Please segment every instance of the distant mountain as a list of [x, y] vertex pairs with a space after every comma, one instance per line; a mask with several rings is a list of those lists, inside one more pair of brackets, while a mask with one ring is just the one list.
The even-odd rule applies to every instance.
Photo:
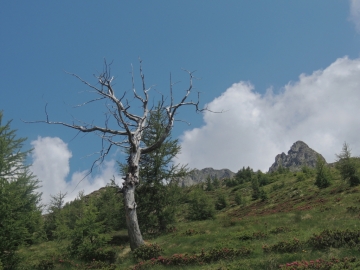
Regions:
[[201, 182], [205, 182], [207, 177], [209, 176], [213, 178], [217, 177], [219, 180], [225, 178], [231, 178], [236, 174], [228, 169], [222, 169], [218, 170], [208, 167], [210, 168], [205, 168], [201, 170], [195, 169], [187, 176], [179, 180], [179, 185], [184, 186], [189, 186], [201, 183]]
[[269, 172], [273, 172], [277, 170], [281, 166], [285, 168], [289, 168], [291, 172], [292, 171], [300, 171], [303, 166], [307, 166], [311, 168], [315, 168], [316, 166], [317, 156], [320, 155], [322, 159], [326, 162], [325, 158], [320, 154], [314, 150], [310, 148], [307, 144], [301, 141], [297, 141], [291, 146], [287, 156], [284, 152], [279, 154], [275, 157], [275, 161], [269, 169]]

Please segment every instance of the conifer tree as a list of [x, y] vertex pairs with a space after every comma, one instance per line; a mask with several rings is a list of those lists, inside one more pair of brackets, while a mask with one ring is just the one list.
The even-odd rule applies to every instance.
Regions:
[[360, 162], [359, 158], [353, 157], [352, 158], [351, 151], [351, 150], [349, 146], [345, 141], [343, 145], [342, 151], [340, 154], [336, 155], [337, 157], [337, 163], [336, 167], [340, 172], [342, 179], [349, 182], [350, 186], [355, 186], [360, 184]]
[[35, 191], [39, 186], [39, 182], [29, 170], [28, 166], [24, 165], [26, 156], [30, 151], [20, 151], [26, 138], [16, 138], [16, 131], [10, 128], [11, 121], [7, 121], [4, 125], [2, 119], [3, 115], [0, 110], [0, 261], [5, 269], [14, 269], [19, 260], [16, 256], [16, 252], [20, 245], [24, 243], [31, 244], [41, 235], [41, 210], [39, 204], [41, 194]]
[[329, 186], [331, 181], [331, 175], [329, 169], [326, 164], [324, 159], [323, 159], [319, 154], [317, 158], [316, 169], [316, 178], [315, 185], [319, 187], [320, 188], [325, 188]]

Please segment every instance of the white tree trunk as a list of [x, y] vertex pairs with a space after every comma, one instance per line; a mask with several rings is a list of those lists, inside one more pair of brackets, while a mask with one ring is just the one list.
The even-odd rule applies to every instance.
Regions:
[[127, 226], [128, 230], [128, 234], [130, 242], [130, 246], [131, 250], [133, 250], [144, 244], [144, 243], [138, 223], [137, 215], [136, 210], [137, 205], [135, 199], [135, 189], [139, 182], [139, 172], [140, 150], [140, 141], [136, 141], [133, 145], [135, 149], [132, 150], [128, 159], [128, 171], [126, 175], [125, 181], [123, 184], [123, 190], [125, 213]]
[[[138, 223], [137, 215], [136, 211], [135, 192], [135, 185], [131, 185], [131, 178], [130, 181], [125, 181], [129, 183], [123, 186], [123, 190], [124, 202], [126, 221], [128, 230], [128, 234], [130, 241], [130, 246], [131, 250], [133, 250], [144, 244], [144, 243]], [[133, 176], [129, 174], [128, 174], [126, 178], [131, 177]]]

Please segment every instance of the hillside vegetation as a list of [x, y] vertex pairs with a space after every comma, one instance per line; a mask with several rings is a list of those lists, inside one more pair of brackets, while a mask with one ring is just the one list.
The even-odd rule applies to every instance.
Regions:
[[[43, 242], [22, 247], [18, 253], [22, 260], [18, 269], [360, 269], [360, 230], [359, 226], [360, 210], [360, 188], [350, 180], [344, 181], [344, 174], [335, 166], [329, 166], [325, 175], [330, 184], [318, 187], [315, 183], [319, 181], [319, 168], [315, 169], [304, 168], [298, 172], [292, 172], [281, 168], [276, 172], [266, 174], [246, 168], [241, 169], [233, 179], [209, 179], [204, 183], [189, 187], [172, 186], [172, 196], [178, 200], [178, 207], [170, 211], [174, 213], [173, 222], [160, 231], [151, 221], [151, 214], [146, 224], [140, 224], [147, 245], [132, 252], [129, 247], [120, 194], [116, 194], [116, 188], [110, 185], [91, 196], [80, 194], [77, 200], [62, 207], [56, 208], [44, 219], [44, 226], [47, 237]], [[350, 161], [358, 167], [360, 162], [356, 157]], [[53, 201], [59, 200], [59, 195]]]

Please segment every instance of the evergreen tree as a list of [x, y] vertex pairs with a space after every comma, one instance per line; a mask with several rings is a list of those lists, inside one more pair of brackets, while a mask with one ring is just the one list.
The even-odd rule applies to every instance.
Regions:
[[213, 180], [213, 185], [215, 189], [218, 189], [221, 185], [220, 181], [216, 175]]
[[244, 167], [237, 172], [235, 176], [236, 181], [240, 184], [251, 181], [254, 174], [253, 168], [252, 170], [249, 166], [246, 168]]
[[337, 168], [340, 172], [342, 179], [349, 182], [350, 186], [355, 186], [360, 184], [360, 162], [359, 158], [353, 157], [351, 155], [351, 151], [348, 144], [345, 141], [343, 145], [342, 151], [340, 154], [336, 155], [337, 157]]
[[260, 192], [259, 183], [257, 178], [253, 178], [251, 183], [252, 185], [252, 198], [253, 200], [257, 200], [260, 196]]
[[121, 196], [113, 180], [111, 183], [107, 185], [105, 189], [100, 195], [94, 202], [98, 210], [97, 220], [102, 222], [104, 226], [106, 232], [109, 232], [122, 229], [126, 229], [125, 212]]
[[206, 181], [206, 191], [212, 191], [214, 190], [214, 186], [211, 178], [210, 176], [211, 175], [207, 176]]
[[217, 200], [215, 204], [216, 211], [217, 210], [221, 210], [227, 207], [229, 203], [228, 204], [228, 200], [225, 194], [226, 193], [221, 192], [219, 194], [218, 192]]
[[190, 197], [189, 207], [188, 218], [190, 220], [202, 220], [211, 219], [215, 217], [215, 210], [213, 201], [206, 194], [202, 189], [198, 188], [196, 188], [193, 192]]
[[235, 195], [234, 199], [237, 205], [241, 205], [243, 202], [242, 197], [240, 192], [239, 191], [235, 193]]
[[316, 169], [316, 178], [315, 185], [319, 187], [320, 188], [325, 188], [329, 186], [331, 181], [331, 175], [329, 169], [326, 164], [324, 159], [323, 159], [319, 154], [317, 158]]
[[41, 210], [39, 205], [41, 194], [36, 192], [39, 182], [29, 170], [28, 166], [24, 164], [26, 156], [31, 151], [20, 151], [26, 138], [16, 138], [16, 130], [11, 130], [10, 126], [11, 120], [4, 124], [2, 123], [2, 113], [0, 110], [0, 261], [3, 265], [3, 269], [14, 269], [19, 260], [16, 256], [16, 251], [22, 243], [32, 244], [35, 241], [42, 235], [40, 229], [42, 224], [41, 215]]
[[56, 195], [49, 195], [51, 196], [51, 200], [49, 205], [48, 206], [48, 214], [45, 215], [44, 222], [44, 227], [48, 240], [53, 240], [54, 238], [54, 232], [56, 229], [56, 223], [57, 223], [60, 216], [60, 210], [63, 208], [64, 204], [64, 198], [68, 195], [60, 192]]

